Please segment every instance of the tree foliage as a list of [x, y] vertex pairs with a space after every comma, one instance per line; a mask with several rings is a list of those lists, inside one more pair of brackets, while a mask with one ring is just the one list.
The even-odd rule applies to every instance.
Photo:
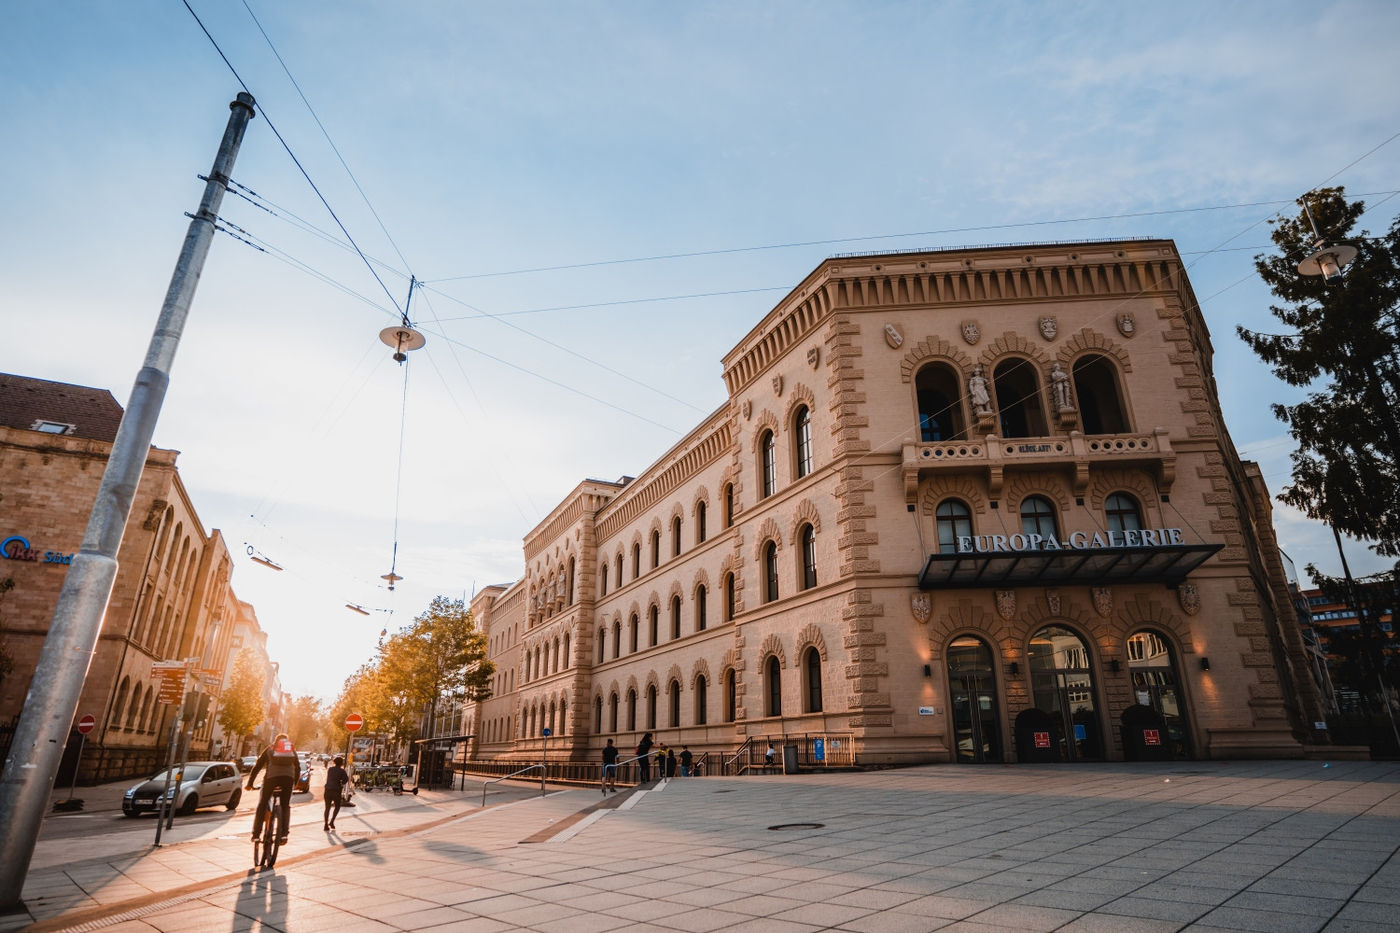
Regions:
[[237, 746], [239, 740], [250, 734], [265, 719], [265, 708], [263, 702], [263, 692], [265, 684], [265, 672], [258, 666], [256, 656], [249, 648], [245, 648], [237, 655], [233, 673], [222, 694], [217, 720], [226, 735], [236, 739], [230, 744]]
[[1282, 304], [1269, 307], [1286, 332], [1270, 335], [1237, 327], [1237, 333], [1282, 381], [1310, 390], [1304, 401], [1292, 405], [1274, 404], [1273, 411], [1299, 445], [1293, 456], [1292, 483], [1279, 495], [1280, 500], [1356, 538], [1369, 541], [1379, 555], [1400, 556], [1400, 343], [1400, 217], [1383, 237], [1353, 230], [1364, 210], [1364, 201], [1347, 201], [1343, 187], [1316, 190], [1306, 197], [1318, 230], [1330, 243], [1347, 242], [1359, 251], [1340, 282], [1328, 286], [1320, 276], [1303, 276], [1295, 266], [1311, 252], [1316, 238], [1305, 214], [1275, 220], [1272, 238], [1279, 251], [1274, 255], [1256, 257], [1256, 269]]
[[294, 745], [298, 747], [310, 747], [318, 736], [325, 734], [321, 706], [317, 699], [308, 694], [294, 699], [288, 711], [288, 723], [287, 732]]

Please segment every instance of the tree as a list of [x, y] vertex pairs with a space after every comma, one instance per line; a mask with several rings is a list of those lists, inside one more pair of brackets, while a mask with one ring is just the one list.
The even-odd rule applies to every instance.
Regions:
[[321, 706], [317, 699], [309, 695], [304, 695], [294, 700], [288, 714], [288, 735], [295, 746], [310, 746], [315, 738], [324, 733]]
[[1270, 305], [1271, 313], [1288, 328], [1284, 334], [1268, 334], [1237, 328], [1238, 335], [1289, 385], [1311, 389], [1305, 400], [1293, 405], [1276, 404], [1271, 407], [1299, 446], [1293, 455], [1293, 479], [1278, 499], [1354, 537], [1366, 540], [1379, 555], [1400, 556], [1400, 326], [1400, 217], [1381, 237], [1351, 233], [1364, 209], [1364, 201], [1347, 202], [1343, 187], [1320, 189], [1305, 197], [1319, 232], [1333, 244], [1344, 240], [1358, 250], [1341, 281], [1329, 285], [1320, 277], [1299, 274], [1296, 264], [1312, 251], [1316, 237], [1305, 214], [1275, 220], [1272, 237], [1279, 254], [1255, 257], [1258, 273], [1284, 305]]
[[226, 735], [241, 740], [233, 742], [234, 748], [264, 720], [263, 690], [265, 683], [265, 674], [259, 667], [256, 657], [250, 649], [244, 648], [237, 657], [230, 681], [223, 691], [217, 720]]

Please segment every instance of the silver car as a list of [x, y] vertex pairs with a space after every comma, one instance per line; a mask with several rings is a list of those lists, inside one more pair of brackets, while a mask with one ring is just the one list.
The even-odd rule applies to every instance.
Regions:
[[183, 769], [176, 767], [170, 779], [170, 789], [166, 790], [167, 772], [163, 770], [150, 779], [128, 789], [123, 797], [122, 812], [129, 817], [158, 810], [162, 793], [172, 801], [178, 813], [185, 814], [192, 813], [196, 808], [220, 805], [231, 811], [236, 808], [241, 798], [242, 784], [238, 770], [234, 762], [196, 761], [186, 763]]

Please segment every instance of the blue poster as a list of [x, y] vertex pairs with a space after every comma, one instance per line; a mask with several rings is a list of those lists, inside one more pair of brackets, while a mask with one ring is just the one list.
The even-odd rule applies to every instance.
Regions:
[[1085, 724], [1081, 723], [1076, 723], [1074, 726], [1074, 735], [1076, 740], [1082, 741], [1087, 739], [1087, 732]]
[[824, 739], [820, 738], [814, 739], [814, 761], [824, 761]]

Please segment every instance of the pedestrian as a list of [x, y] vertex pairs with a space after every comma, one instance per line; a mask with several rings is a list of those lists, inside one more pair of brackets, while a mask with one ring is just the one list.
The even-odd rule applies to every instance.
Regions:
[[687, 777], [692, 776], [692, 766], [693, 756], [686, 745], [683, 745], [681, 753], [679, 757], [682, 776]]
[[640, 771], [640, 783], [647, 783], [650, 779], [650, 756], [653, 744], [651, 732], [646, 732], [635, 749]]
[[666, 776], [668, 779], [676, 777], [677, 768], [677, 757], [674, 749], [667, 745], [665, 762]]
[[616, 747], [613, 739], [609, 738], [603, 750], [602, 757], [603, 764], [602, 769], [602, 783], [601, 791], [605, 796], [611, 784], [612, 793], [616, 793], [616, 780], [617, 762], [619, 751]]
[[343, 804], [342, 796], [349, 779], [348, 772], [343, 768], [344, 758], [337, 755], [332, 766], [328, 767], [323, 794], [324, 798], [323, 831], [335, 830], [335, 819]]
[[764, 763], [766, 768], [771, 769], [776, 765], [776, 751], [771, 741], [769, 741], [764, 756]]
[[659, 781], [667, 777], [666, 766], [666, 754], [667, 748], [665, 744], [661, 743], [655, 748], [655, 758], [656, 776]]

